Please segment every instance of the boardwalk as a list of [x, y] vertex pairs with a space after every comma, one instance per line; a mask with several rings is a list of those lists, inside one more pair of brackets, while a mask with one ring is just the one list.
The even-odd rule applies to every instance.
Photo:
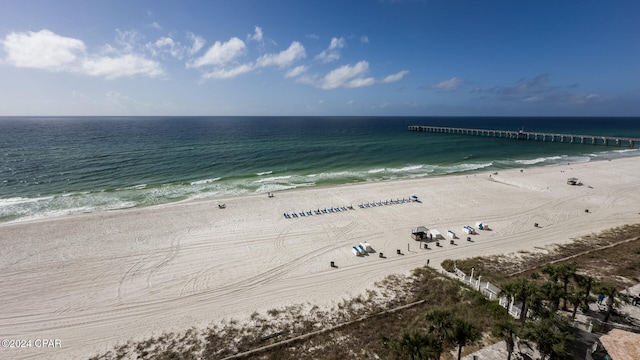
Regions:
[[409, 131], [443, 133], [465, 135], [487, 136], [521, 140], [527, 140], [582, 144], [613, 146], [634, 148], [636, 144], [640, 144], [640, 138], [632, 138], [611, 136], [565, 134], [537, 132], [503, 130], [487, 129], [463, 128], [447, 127], [427, 126], [413, 125], [409, 127]]

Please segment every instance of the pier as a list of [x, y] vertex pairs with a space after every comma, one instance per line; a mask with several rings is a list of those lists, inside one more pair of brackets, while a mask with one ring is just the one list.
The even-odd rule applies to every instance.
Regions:
[[446, 127], [413, 125], [408, 127], [410, 131], [440, 133], [494, 137], [522, 140], [526, 140], [580, 144], [598, 145], [634, 148], [636, 144], [640, 144], [640, 138], [632, 138], [612, 136], [588, 135], [566, 134], [535, 132], [531, 132], [520, 130], [515, 131], [509, 130], [482, 129], [468, 128]]

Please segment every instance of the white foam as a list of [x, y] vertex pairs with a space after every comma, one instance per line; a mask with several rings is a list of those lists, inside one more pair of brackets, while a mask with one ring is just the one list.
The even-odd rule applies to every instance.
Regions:
[[216, 178], [206, 179], [202, 180], [194, 181], [189, 184], [193, 185], [199, 185], [208, 184], [217, 181], [221, 179], [222, 178], [218, 177]]
[[259, 172], [255, 174], [258, 176], [268, 175], [273, 173], [273, 171], [268, 171], [264, 172]]
[[400, 168], [392, 168], [388, 169], [389, 172], [396, 173], [408, 172], [412, 172], [416, 170], [419, 170], [423, 168], [423, 165], [413, 165], [409, 166]]
[[623, 149], [613, 150], [613, 152], [618, 153], [633, 153], [640, 152], [640, 149], [633, 148], [631, 149]]
[[489, 167], [493, 165], [493, 162], [489, 162], [487, 163], [466, 163], [457, 165], [447, 166], [440, 167], [439, 170], [441, 170], [443, 174], [449, 174], [453, 173], [469, 171], [481, 169]]
[[137, 184], [139, 185], [135, 185], [122, 188], [116, 188], [116, 190], [140, 190], [144, 189], [149, 185], [145, 184]]
[[529, 159], [519, 160], [515, 160], [515, 162], [520, 164], [527, 165], [531, 165], [541, 163], [546, 161], [548, 159], [546, 158], [537, 158], [533, 159]]
[[286, 180], [290, 180], [292, 176], [278, 176], [274, 177], [270, 177], [262, 179], [256, 180], [255, 183], [272, 182], [276, 182]]
[[0, 208], [4, 207], [5, 206], [12, 206], [21, 204], [34, 203], [49, 200], [53, 198], [53, 196], [49, 196], [47, 197], [33, 198], [13, 197], [15, 198], [0, 199]]

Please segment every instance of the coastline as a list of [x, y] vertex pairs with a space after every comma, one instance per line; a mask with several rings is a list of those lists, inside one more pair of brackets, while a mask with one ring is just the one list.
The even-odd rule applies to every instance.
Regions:
[[[580, 236], [640, 220], [640, 174], [637, 169], [638, 157], [612, 160], [506, 170], [469, 174], [418, 178], [323, 187], [299, 188], [278, 192], [270, 199], [265, 194], [194, 200], [146, 207], [0, 224], [0, 266], [3, 270], [0, 318], [0, 338], [42, 338], [61, 339], [61, 349], [0, 349], [1, 357], [86, 358], [109, 350], [116, 344], [197, 326], [202, 327], [225, 318], [242, 318], [259, 311], [307, 302], [326, 307], [361, 293], [389, 274], [404, 273], [427, 263], [435, 267], [444, 259], [539, 250], [550, 244], [563, 243]], [[457, 245], [449, 245], [448, 237], [441, 248], [421, 249], [410, 236], [410, 228], [421, 225], [437, 229], [444, 235], [450, 229], [458, 233]], [[287, 219], [282, 214], [328, 207], [353, 205], [355, 210]], [[360, 209], [358, 203], [405, 198], [416, 195], [423, 201]], [[492, 231], [480, 231], [472, 243], [463, 240], [462, 225], [475, 226], [476, 220], [488, 224]], [[388, 257], [383, 260], [375, 254], [355, 258], [350, 247], [364, 241]], [[584, 186], [567, 186], [568, 177], [577, 177]], [[218, 209], [216, 202], [226, 203], [226, 209]], [[337, 268], [330, 268], [329, 261], [335, 261]]]

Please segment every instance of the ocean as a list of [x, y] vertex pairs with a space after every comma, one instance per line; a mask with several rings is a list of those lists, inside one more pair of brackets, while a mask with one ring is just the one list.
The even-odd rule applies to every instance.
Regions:
[[0, 222], [18, 221], [85, 212], [96, 212], [169, 203], [191, 199], [257, 194], [304, 187], [324, 186], [489, 171], [640, 156], [640, 150], [611, 146], [516, 140], [491, 137], [415, 132], [407, 130], [409, 125], [424, 125], [596, 135], [622, 136], [640, 138], [640, 118], [461, 117], [0, 117]]

